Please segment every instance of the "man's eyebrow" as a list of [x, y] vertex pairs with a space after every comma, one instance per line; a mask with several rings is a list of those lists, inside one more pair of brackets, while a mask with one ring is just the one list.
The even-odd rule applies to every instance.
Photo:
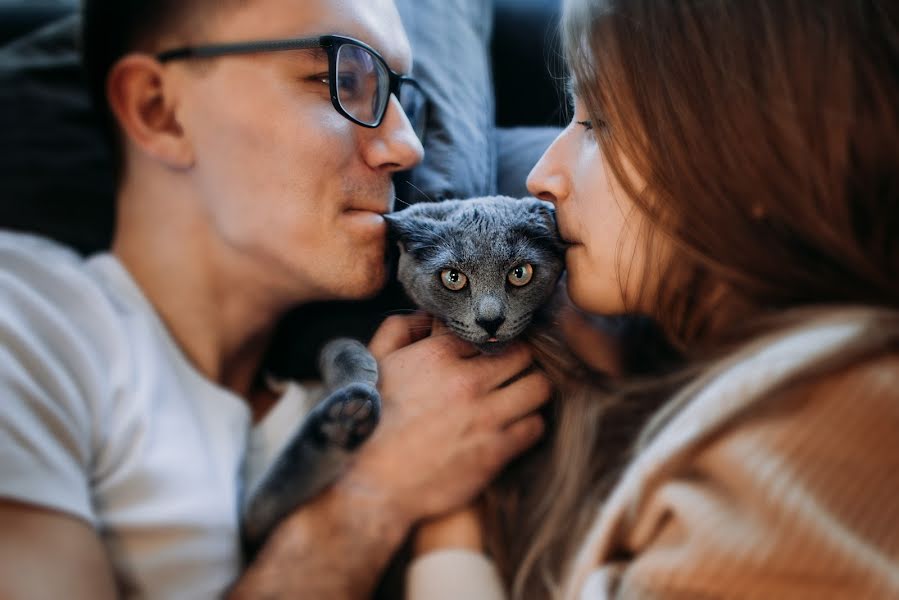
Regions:
[[298, 53], [314, 60], [321, 61], [328, 61], [328, 56], [326, 50], [323, 48], [307, 48], [305, 49], [300, 49]]

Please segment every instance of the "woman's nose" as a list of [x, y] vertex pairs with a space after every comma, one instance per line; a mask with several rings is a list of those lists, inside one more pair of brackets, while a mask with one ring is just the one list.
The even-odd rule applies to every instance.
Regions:
[[530, 193], [539, 199], [555, 203], [567, 196], [569, 191], [569, 180], [567, 176], [566, 165], [561, 156], [561, 149], [563, 132], [549, 147], [531, 171], [527, 179], [527, 187]]

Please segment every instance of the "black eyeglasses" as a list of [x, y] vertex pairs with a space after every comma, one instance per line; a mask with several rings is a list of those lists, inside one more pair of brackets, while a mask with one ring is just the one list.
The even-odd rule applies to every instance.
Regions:
[[363, 42], [352, 38], [338, 35], [324, 35], [308, 38], [245, 42], [177, 48], [159, 53], [155, 57], [161, 62], [199, 58], [210, 58], [228, 55], [278, 51], [313, 49], [324, 48], [328, 55], [330, 96], [333, 106], [342, 115], [354, 123], [370, 128], [376, 128], [381, 125], [392, 93], [398, 98], [417, 135], [421, 138], [425, 120], [425, 96], [420, 86], [413, 78], [399, 74], [390, 69], [383, 57], [375, 50]]

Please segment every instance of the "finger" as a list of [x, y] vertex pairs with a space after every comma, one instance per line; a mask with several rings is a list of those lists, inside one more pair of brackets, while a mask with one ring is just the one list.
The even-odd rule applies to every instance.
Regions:
[[552, 393], [552, 384], [543, 373], [533, 372], [510, 384], [491, 393], [485, 401], [490, 417], [496, 425], [503, 426], [516, 422], [535, 411], [548, 401]]
[[435, 318], [432, 324], [432, 331], [429, 340], [432, 340], [438, 352], [445, 352], [447, 355], [456, 357], [469, 358], [480, 355], [480, 353], [474, 345], [458, 337], [441, 321]]
[[533, 359], [532, 350], [528, 345], [518, 343], [511, 346], [500, 354], [492, 355], [483, 355], [477, 356], [470, 361], [473, 375], [483, 383], [485, 391], [494, 389], [505, 383], [532, 365]]
[[411, 315], [396, 315], [388, 317], [377, 330], [368, 346], [369, 350], [377, 361], [391, 353], [407, 346], [429, 335], [432, 317], [425, 312], [418, 312]]
[[531, 447], [544, 435], [545, 425], [543, 418], [539, 415], [533, 414], [517, 421], [500, 432], [502, 449], [502, 457], [506, 463]]

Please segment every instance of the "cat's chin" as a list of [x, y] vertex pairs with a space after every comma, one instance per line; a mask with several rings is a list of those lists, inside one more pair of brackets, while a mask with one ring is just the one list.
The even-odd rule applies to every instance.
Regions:
[[482, 354], [493, 355], [498, 354], [502, 352], [510, 345], [510, 341], [500, 341], [496, 342], [487, 342], [476, 344], [475, 345]]

